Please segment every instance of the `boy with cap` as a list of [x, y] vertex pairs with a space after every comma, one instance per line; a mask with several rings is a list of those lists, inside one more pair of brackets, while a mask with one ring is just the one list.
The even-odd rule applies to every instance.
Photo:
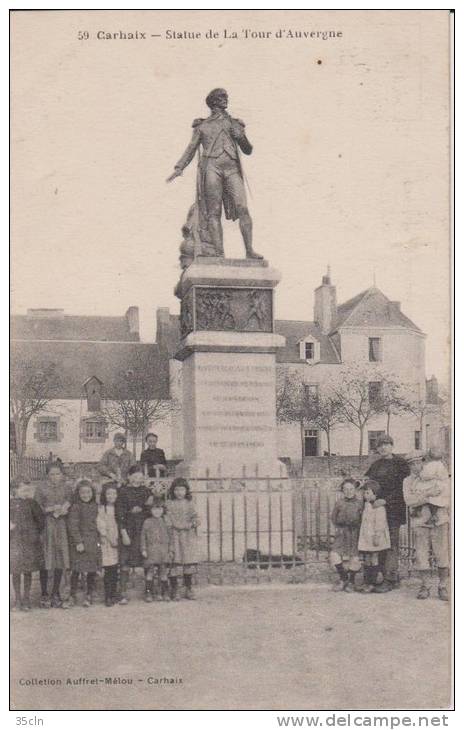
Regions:
[[403, 481], [409, 474], [409, 466], [403, 458], [392, 453], [393, 449], [393, 440], [391, 436], [385, 434], [380, 436], [377, 442], [377, 450], [381, 458], [375, 461], [366, 472], [366, 476], [380, 483], [380, 490], [378, 497], [385, 500], [391, 547], [381, 553], [381, 571], [385, 578], [383, 583], [376, 587], [375, 591], [381, 593], [389, 591], [393, 588], [399, 587], [399, 538], [400, 528], [406, 521], [406, 508], [403, 495]]
[[[449, 601], [448, 585], [449, 566], [449, 479], [445, 487], [445, 480], [434, 479], [422, 480], [422, 474], [424, 466], [424, 453], [420, 451], [413, 451], [406, 457], [411, 473], [403, 482], [403, 490], [405, 503], [413, 514], [412, 522], [415, 541], [415, 567], [420, 572], [421, 585], [416, 598], [425, 599], [430, 596], [430, 581], [431, 575], [430, 550], [437, 566], [439, 581], [438, 591], [439, 599]], [[433, 521], [427, 522], [420, 516], [415, 519], [414, 514], [418, 507], [429, 504], [431, 499], [437, 500], [441, 503], [435, 506], [435, 512]]]
[[127, 478], [130, 467], [136, 462], [131, 452], [126, 447], [126, 438], [123, 433], [119, 432], [114, 435], [113, 440], [114, 446], [103, 454], [98, 467], [100, 474], [110, 480], [115, 482], [120, 486]]

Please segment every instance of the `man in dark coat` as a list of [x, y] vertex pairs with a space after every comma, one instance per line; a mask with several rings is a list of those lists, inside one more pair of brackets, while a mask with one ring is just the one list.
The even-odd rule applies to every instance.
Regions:
[[162, 467], [162, 471], [165, 471], [167, 465], [164, 450], [157, 448], [158, 436], [153, 433], [148, 433], [145, 440], [146, 441], [147, 447], [142, 453], [140, 457], [140, 462], [144, 471], [146, 470], [149, 477], [156, 477], [157, 475], [155, 467]]
[[385, 500], [386, 504], [387, 519], [390, 533], [391, 549], [380, 552], [382, 563], [381, 568], [384, 579], [383, 584], [376, 587], [376, 592], [386, 592], [399, 585], [399, 538], [400, 526], [406, 522], [406, 507], [403, 495], [403, 480], [409, 475], [410, 471], [408, 464], [403, 458], [392, 453], [394, 440], [388, 435], [379, 436], [377, 444], [377, 450], [381, 458], [375, 461], [367, 470], [366, 475], [380, 484], [381, 490], [377, 497]]

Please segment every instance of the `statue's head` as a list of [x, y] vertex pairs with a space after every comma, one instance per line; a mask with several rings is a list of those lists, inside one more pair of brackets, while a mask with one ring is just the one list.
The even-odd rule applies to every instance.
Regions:
[[211, 91], [207, 96], [205, 100], [207, 105], [210, 109], [217, 107], [223, 109], [227, 108], [228, 100], [228, 96], [226, 90], [222, 88], [216, 88]]

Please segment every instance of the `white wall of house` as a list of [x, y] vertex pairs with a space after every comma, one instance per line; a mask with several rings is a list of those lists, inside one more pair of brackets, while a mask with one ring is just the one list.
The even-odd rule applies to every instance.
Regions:
[[182, 402], [183, 398], [182, 377], [182, 362], [173, 359], [169, 361], [170, 383], [170, 389], [171, 395], [178, 405], [178, 407], [173, 413], [171, 419], [171, 431], [170, 435], [172, 459], [182, 459], [184, 451], [183, 444], [183, 421]]
[[[322, 388], [328, 379], [337, 379], [338, 374], [347, 369], [350, 364], [363, 367], [369, 380], [376, 381], [376, 371], [389, 372], [408, 388], [409, 392], [421, 399], [425, 399], [425, 337], [413, 331], [402, 328], [343, 328], [340, 332], [342, 362], [338, 364], [308, 363], [304, 361], [280, 366], [297, 375], [306, 383], [317, 385]], [[424, 419], [421, 437], [416, 436], [421, 427], [420, 418], [410, 414], [392, 415], [389, 430], [395, 442], [395, 451], [402, 453], [410, 451], [418, 445], [417, 439], [421, 438], [421, 449], [440, 445], [444, 437], [440, 432], [440, 418], [438, 413], [429, 413]], [[331, 432], [331, 453], [342, 455], [357, 455], [359, 450], [359, 430], [349, 424], [343, 424]], [[302, 453], [300, 426], [293, 424], [279, 424], [278, 429], [279, 456], [299, 461]], [[387, 431], [387, 416], [382, 414], [372, 418], [366, 426], [364, 434], [363, 455], [369, 454], [369, 432]], [[378, 337], [381, 341], [381, 361], [369, 362], [369, 337]], [[327, 448], [327, 440], [324, 432], [318, 431], [318, 455], [323, 455]], [[314, 430], [308, 425], [308, 431]]]
[[[94, 419], [97, 414], [88, 412], [86, 399], [64, 399], [51, 401], [47, 409], [31, 419], [28, 429], [26, 455], [31, 456], [47, 456], [51, 450], [55, 456], [59, 456], [64, 462], [76, 462], [80, 461], [91, 462], [99, 461], [104, 451], [113, 446], [112, 440], [114, 433], [122, 429], [110, 428], [106, 430], [105, 437], [94, 440], [87, 440], [83, 434], [81, 426], [82, 420], [87, 418]], [[172, 428], [168, 418], [166, 421], [152, 424], [149, 430], [155, 431], [159, 438], [158, 445], [165, 450], [166, 458], [172, 458], [173, 451], [172, 438]], [[49, 419], [57, 421], [57, 438], [41, 440], [39, 422]], [[140, 455], [142, 444], [140, 439], [136, 446], [137, 457]], [[132, 442], [128, 441], [128, 448], [132, 450]]]
[[340, 329], [342, 365], [352, 363], [369, 366], [374, 370], [377, 364], [369, 361], [369, 337], [378, 337], [381, 341], [381, 359], [378, 365], [392, 372], [403, 382], [413, 385], [421, 384], [423, 397], [425, 393], [425, 336], [404, 328], [394, 329], [390, 328], [357, 327]]
[[[423, 398], [425, 397], [424, 336], [404, 328], [344, 327], [340, 332], [342, 363], [338, 364], [309, 363], [305, 362], [278, 365], [300, 375], [306, 383], [323, 386], [327, 379], [332, 379], [351, 363], [364, 366], [375, 381], [377, 370], [389, 371]], [[96, 415], [87, 411], [87, 399], [59, 399], [52, 402], [47, 410], [31, 420], [27, 437], [27, 455], [47, 455], [51, 451], [65, 461], [98, 461], [104, 451], [112, 445], [112, 438], [116, 429], [108, 429], [104, 437], [91, 440], [84, 438], [82, 420]], [[168, 458], [183, 458], [182, 363], [170, 359], [170, 382], [171, 394], [180, 406], [167, 420], [152, 425], [150, 429], [158, 434], [160, 447], [164, 449]], [[417, 445], [416, 432], [420, 430], [419, 419], [412, 415], [391, 416], [390, 432], [395, 441], [395, 452], [408, 452]], [[285, 425], [278, 426], [278, 456], [300, 461], [301, 456], [301, 442], [299, 425]], [[358, 453], [359, 443], [359, 433], [354, 426], [344, 425], [335, 429], [331, 436], [331, 452], [342, 455], [354, 455]], [[424, 418], [422, 442], [423, 448], [441, 444], [443, 426], [438, 415], [429, 414]], [[369, 454], [369, 431], [386, 431], [386, 415], [381, 415], [371, 419], [365, 430], [363, 454]], [[48, 418], [57, 420], [56, 437], [50, 440], [40, 440], [38, 421]], [[379, 337], [381, 341], [381, 359], [378, 363], [369, 361], [369, 337]], [[326, 435], [319, 431], [317, 448], [320, 456], [327, 450]], [[137, 445], [137, 457], [142, 447], [140, 441]]]
[[[390, 434], [394, 440], [394, 451], [398, 453], [406, 453], [416, 448], [416, 432], [420, 431], [419, 419], [411, 415], [393, 416], [390, 425]], [[288, 457], [298, 463], [301, 459], [301, 446], [300, 427], [296, 424], [278, 424], [278, 457]], [[349, 424], [342, 424], [331, 432], [331, 453], [339, 455], [357, 455], [359, 448], [359, 430]], [[429, 448], [433, 446], [442, 448], [443, 436], [440, 431], [440, 420], [438, 414], [430, 414], [424, 421], [424, 428], [422, 438], [422, 448]], [[375, 432], [386, 431], [386, 416], [375, 416], [365, 427], [363, 454], [369, 454], [369, 432]], [[322, 456], [327, 449], [327, 440], [324, 431], [318, 431], [318, 455]], [[426, 441], [426, 434], [428, 434], [428, 445]], [[309, 426], [308, 431], [313, 430]], [[425, 429], [428, 423], [429, 428]]]

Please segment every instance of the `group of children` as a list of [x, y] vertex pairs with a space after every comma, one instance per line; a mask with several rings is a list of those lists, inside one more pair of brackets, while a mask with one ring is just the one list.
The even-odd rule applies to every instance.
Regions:
[[[65, 477], [61, 463], [54, 463], [49, 468], [47, 482], [36, 488], [33, 497], [27, 479], [17, 479], [10, 486], [10, 568], [15, 596], [15, 606], [27, 611], [31, 608], [30, 592], [33, 572], [39, 571], [41, 591], [41, 608], [57, 607], [71, 608], [76, 602], [82, 576], [85, 584], [82, 606], [89, 607], [94, 602], [97, 571], [103, 570], [103, 581], [106, 607], [128, 603], [128, 581], [131, 568], [143, 567], [145, 575], [145, 601], [162, 600], [179, 600], [178, 580], [183, 577], [186, 598], [193, 599], [192, 580], [197, 565], [196, 534], [199, 521], [192, 503], [188, 482], [182, 478], [174, 478], [166, 498], [153, 494], [139, 465], [130, 467], [127, 482], [120, 487], [114, 482], [105, 482], [97, 499], [97, 490], [90, 479], [80, 479], [73, 490]], [[60, 591], [63, 571], [71, 569], [69, 597], [63, 600]], [[23, 576], [23, 591], [21, 595], [21, 576]]]
[[[371, 478], [361, 482], [347, 477], [341, 484], [342, 498], [336, 503], [331, 516], [335, 529], [335, 536], [330, 555], [331, 564], [336, 569], [339, 579], [333, 590], [356, 591], [369, 593], [378, 589], [383, 580], [382, 569], [385, 553], [391, 546], [385, 500], [381, 498], [382, 491], [379, 483]], [[429, 568], [429, 546], [437, 564], [439, 576], [438, 596], [443, 600], [448, 600], [446, 581], [449, 571], [448, 534], [443, 528], [437, 538], [435, 530], [446, 527], [449, 520], [450, 482], [448, 471], [441, 459], [441, 454], [432, 451], [427, 459], [425, 455], [415, 452], [406, 459], [410, 462], [411, 474], [403, 483], [403, 492], [415, 537], [416, 547], [416, 566], [424, 583], [424, 571]], [[430, 589], [422, 584], [417, 598], [429, 597]], [[355, 578], [363, 567], [363, 579], [360, 586]], [[426, 547], [421, 550], [423, 541]]]
[[330, 555], [331, 564], [336, 569], [339, 580], [334, 586], [334, 590], [344, 590], [349, 593], [355, 590], [355, 577], [362, 567], [361, 558], [363, 558], [364, 581], [359, 590], [363, 592], [370, 592], [374, 590], [380, 575], [380, 553], [390, 548], [390, 540], [384, 499], [379, 499], [380, 485], [372, 479], [365, 480], [361, 488], [359, 481], [347, 477], [341, 484], [342, 497], [335, 505], [331, 518], [335, 528], [335, 535]]
[[[143, 567], [145, 576], [145, 601], [162, 600], [179, 600], [178, 581], [183, 578], [186, 598], [193, 599], [192, 582], [197, 563], [197, 530], [199, 519], [192, 502], [188, 482], [181, 477], [173, 480], [166, 499], [152, 492], [139, 465], [130, 466], [127, 482], [121, 486], [111, 480], [103, 485], [97, 499], [97, 492], [90, 479], [79, 479], [74, 490], [64, 476], [62, 463], [50, 465], [47, 483], [38, 486], [32, 497], [30, 484], [24, 479], [15, 480], [10, 486], [10, 565], [16, 605], [26, 611], [31, 608], [30, 595], [33, 572], [39, 571], [41, 591], [41, 606], [69, 608], [76, 603], [81, 577], [85, 577], [85, 592], [82, 605], [89, 608], [94, 600], [97, 571], [102, 569], [106, 607], [128, 603], [128, 581], [131, 568]], [[361, 483], [348, 477], [341, 484], [342, 498], [337, 501], [332, 513], [335, 535], [330, 555], [331, 563], [339, 575], [335, 590], [373, 592], [383, 582], [382, 567], [385, 551], [390, 550], [390, 537], [385, 503], [379, 483], [371, 478]], [[424, 581], [429, 558], [429, 549], [434, 550], [439, 573], [439, 597], [447, 601], [446, 576], [449, 571], [448, 532], [450, 492], [448, 473], [439, 456], [432, 454], [429, 461], [411, 457], [411, 476], [405, 479], [404, 492], [416, 538], [416, 566], [424, 578], [418, 597], [427, 597], [430, 592]], [[63, 571], [71, 569], [69, 597], [63, 600], [60, 593]], [[355, 579], [362, 566], [364, 579], [360, 587]], [[23, 576], [23, 592], [21, 596], [21, 576]]]

